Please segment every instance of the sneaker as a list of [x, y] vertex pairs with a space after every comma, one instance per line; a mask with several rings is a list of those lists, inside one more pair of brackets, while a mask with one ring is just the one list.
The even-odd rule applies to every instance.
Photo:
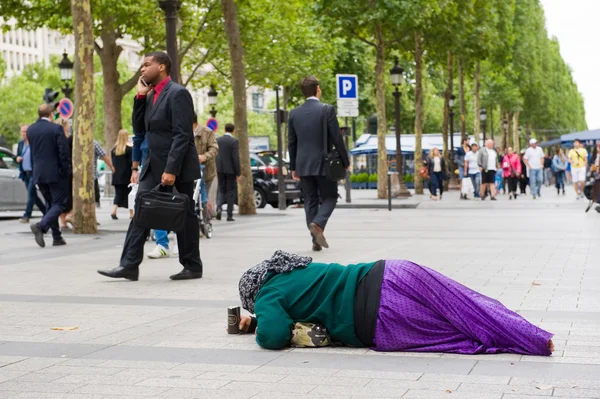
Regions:
[[161, 245], [157, 245], [154, 250], [153, 250], [147, 254], [148, 258], [153, 259], [168, 258], [170, 255], [169, 249], [166, 248]]

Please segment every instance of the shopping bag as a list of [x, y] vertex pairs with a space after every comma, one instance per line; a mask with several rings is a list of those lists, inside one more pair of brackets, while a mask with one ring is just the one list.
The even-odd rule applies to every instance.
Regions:
[[131, 183], [127, 186], [131, 188], [131, 189], [128, 195], [128, 209], [133, 211], [135, 208], [135, 200], [138, 190], [138, 184]]
[[463, 178], [462, 181], [462, 186], [461, 193], [470, 196], [472, 196], [474, 192], [474, 187], [472, 183], [471, 178]]

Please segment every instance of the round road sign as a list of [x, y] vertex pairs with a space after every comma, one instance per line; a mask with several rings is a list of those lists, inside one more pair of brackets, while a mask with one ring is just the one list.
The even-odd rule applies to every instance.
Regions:
[[216, 131], [218, 127], [218, 123], [216, 119], [214, 118], [209, 118], [207, 121], [206, 126], [213, 131]]
[[58, 107], [58, 111], [61, 117], [65, 119], [69, 119], [72, 115], [73, 113], [73, 104], [70, 99], [66, 98], [64, 98], [59, 101]]

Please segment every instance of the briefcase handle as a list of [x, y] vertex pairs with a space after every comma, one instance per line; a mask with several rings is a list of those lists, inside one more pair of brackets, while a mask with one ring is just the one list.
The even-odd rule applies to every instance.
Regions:
[[170, 186], [162, 185], [164, 184], [160, 183], [158, 185], [154, 187], [151, 191], [156, 191], [170, 193], [179, 193], [177, 189], [176, 189], [174, 185]]

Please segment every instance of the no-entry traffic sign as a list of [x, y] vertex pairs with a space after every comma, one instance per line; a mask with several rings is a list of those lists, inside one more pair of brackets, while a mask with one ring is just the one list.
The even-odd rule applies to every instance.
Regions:
[[216, 131], [218, 127], [218, 123], [216, 119], [214, 118], [209, 118], [207, 121], [206, 126], [213, 131]]
[[64, 98], [59, 101], [58, 107], [58, 111], [60, 115], [63, 119], [68, 119], [72, 116], [74, 107], [73, 108], [73, 104], [70, 99], [66, 98]]

